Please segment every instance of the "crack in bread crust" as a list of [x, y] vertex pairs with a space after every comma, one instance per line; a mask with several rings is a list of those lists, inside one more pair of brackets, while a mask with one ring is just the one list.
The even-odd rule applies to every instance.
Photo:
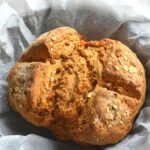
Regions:
[[16, 64], [12, 69], [8, 77], [9, 89], [9, 99], [10, 105], [26, 119], [34, 125], [44, 127], [50, 129], [58, 139], [65, 140], [72, 140], [80, 144], [93, 145], [102, 145], [113, 144], [124, 138], [131, 129], [133, 121], [144, 101], [145, 91], [146, 85], [144, 68], [138, 59], [131, 50], [121, 43], [117, 41], [109, 39], [104, 39], [100, 41], [85, 41], [74, 29], [67, 27], [61, 27], [46, 33], [38, 38], [24, 53]]

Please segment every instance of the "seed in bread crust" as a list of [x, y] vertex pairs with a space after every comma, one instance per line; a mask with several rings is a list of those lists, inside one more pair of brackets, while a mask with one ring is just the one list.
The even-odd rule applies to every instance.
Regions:
[[110, 124], [107, 126], [110, 128], [113, 126]]
[[53, 51], [55, 49], [51, 48], [50, 47], [50, 51]]
[[125, 61], [129, 61], [128, 60], [127, 56], [125, 56], [123, 57]]
[[137, 70], [134, 66], [130, 66], [129, 68], [129, 72], [132, 73], [137, 73]]
[[112, 65], [112, 62], [108, 62], [109, 65]]
[[76, 46], [72, 43], [72, 44], [69, 45], [72, 47]]
[[57, 40], [56, 39], [56, 38], [53, 34], [51, 37], [52, 42], [53, 41]]
[[134, 52], [133, 51], [133, 55], [137, 57], [136, 53]]
[[125, 71], [128, 71], [128, 66], [124, 65], [123, 68]]
[[118, 109], [117, 105], [112, 105], [112, 107], [114, 110], [118, 110]]
[[94, 93], [90, 92], [86, 94], [86, 97], [89, 98], [93, 96], [93, 94]]
[[122, 65], [122, 62], [119, 58], [118, 60], [121, 65]]
[[119, 121], [119, 124], [123, 124], [123, 121]]
[[51, 77], [50, 80], [52, 82], [55, 80], [54, 77]]
[[110, 55], [112, 56], [110, 57], [115, 58], [115, 55], [113, 54]]
[[114, 68], [119, 71], [119, 67], [117, 66], [114, 67]]

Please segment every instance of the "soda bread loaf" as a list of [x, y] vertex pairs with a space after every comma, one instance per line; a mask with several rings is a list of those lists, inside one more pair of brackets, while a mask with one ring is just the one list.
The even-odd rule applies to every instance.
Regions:
[[131, 128], [134, 120], [144, 101], [146, 85], [145, 72], [141, 63], [134, 53], [127, 47], [121, 43], [121, 42], [109, 39], [104, 39], [100, 41], [85, 41], [79, 33], [73, 29], [68, 27], [61, 27], [50, 31], [37, 38], [30, 47], [28, 47], [21, 57], [11, 70], [8, 76], [9, 92], [9, 101], [12, 108], [19, 113], [29, 122], [36, 126], [50, 129], [57, 139], [64, 140], [71, 140], [77, 143], [88, 145], [105, 145], [117, 143], [127, 135]]

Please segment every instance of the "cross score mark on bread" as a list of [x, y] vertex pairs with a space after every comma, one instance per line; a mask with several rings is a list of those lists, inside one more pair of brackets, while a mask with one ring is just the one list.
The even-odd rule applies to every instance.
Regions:
[[126, 136], [132, 127], [133, 121], [144, 101], [146, 84], [145, 77], [145, 73], [142, 65], [133, 52], [119, 41], [108, 39], [104, 39], [100, 41], [85, 41], [79, 33], [73, 29], [68, 27], [60, 27], [42, 35], [36, 40], [32, 44], [23, 54], [13, 68], [12, 68], [8, 77], [9, 89], [9, 102], [13, 109], [18, 112], [28, 121], [37, 126], [44, 127], [50, 129], [57, 138], [61, 140], [72, 140], [79, 144], [92, 145], [104, 145], [116, 143]]

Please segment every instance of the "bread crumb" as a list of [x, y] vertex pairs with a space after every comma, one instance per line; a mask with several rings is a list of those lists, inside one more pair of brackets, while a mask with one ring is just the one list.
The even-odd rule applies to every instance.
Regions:
[[114, 118], [113, 114], [109, 114], [108, 117], [108, 119], [113, 120]]
[[130, 115], [130, 112], [126, 110], [126, 114], [127, 116]]
[[122, 87], [118, 87], [118, 90], [119, 92], [123, 92], [124, 90]]
[[19, 91], [19, 87], [15, 87], [14, 89], [16, 93], [17, 92]]
[[106, 86], [109, 87], [111, 86], [111, 83], [106, 83]]

